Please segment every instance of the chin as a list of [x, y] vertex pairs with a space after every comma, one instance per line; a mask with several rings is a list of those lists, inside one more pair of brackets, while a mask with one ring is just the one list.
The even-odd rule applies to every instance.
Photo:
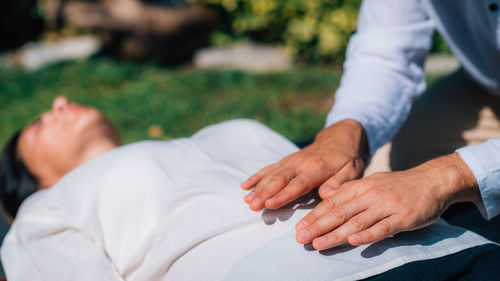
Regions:
[[85, 108], [76, 114], [70, 127], [73, 132], [77, 135], [84, 134], [88, 134], [92, 132], [101, 127], [106, 126], [108, 122], [106, 118], [102, 113], [97, 110], [93, 108]]
[[104, 114], [97, 110], [92, 108], [86, 115], [87, 127], [87, 133], [94, 134], [93, 137], [98, 138], [103, 138], [110, 139], [119, 146], [121, 142], [119, 134], [112, 124]]

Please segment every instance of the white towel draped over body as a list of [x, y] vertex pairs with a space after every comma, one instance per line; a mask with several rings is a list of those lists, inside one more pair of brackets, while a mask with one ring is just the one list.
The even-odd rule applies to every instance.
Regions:
[[52, 188], [36, 193], [26, 200], [2, 246], [2, 258], [9, 281], [24, 280], [150, 280], [344, 280], [368, 277], [411, 261], [439, 257], [490, 241], [468, 231], [439, 223], [419, 231], [401, 234], [368, 246], [353, 247], [345, 245], [327, 251], [319, 252], [294, 241], [294, 224], [313, 208], [316, 199], [311, 194], [280, 210], [250, 211], [242, 198], [247, 192], [240, 189], [239, 184], [259, 169], [297, 150], [296, 146], [278, 134], [257, 122], [246, 120], [234, 120], [205, 128], [191, 137], [166, 142], [148, 141], [127, 145], [113, 150], [87, 163], [71, 172]]

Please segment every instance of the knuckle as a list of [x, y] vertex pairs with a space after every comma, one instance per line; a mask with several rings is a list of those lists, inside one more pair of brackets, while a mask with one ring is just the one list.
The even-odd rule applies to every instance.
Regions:
[[276, 185], [282, 186], [286, 185], [287, 181], [286, 177], [283, 175], [272, 175], [270, 178], [270, 182]]
[[324, 166], [324, 162], [322, 158], [320, 157], [314, 157], [309, 160], [306, 167], [309, 171], [321, 170]]
[[356, 230], [360, 230], [365, 228], [366, 222], [365, 224], [365, 219], [359, 216], [355, 217], [350, 220], [350, 223], [354, 226]]
[[375, 234], [374, 236], [373, 231], [369, 230], [365, 232], [364, 232], [362, 236], [363, 240], [365, 241], [369, 241], [369, 242], [374, 240]]
[[382, 220], [384, 221], [380, 221], [378, 225], [378, 228], [381, 234], [386, 235], [388, 235], [390, 233], [391, 227], [390, 223], [388, 221]]
[[380, 193], [380, 190], [373, 188], [368, 191], [367, 190], [366, 196], [369, 198], [375, 198], [379, 197]]
[[305, 157], [301, 154], [297, 154], [295, 155], [294, 156], [294, 157], [290, 159], [290, 161], [293, 166], [298, 166], [305, 162]]
[[335, 205], [335, 200], [331, 197], [324, 199], [323, 202], [326, 207], [330, 209], [333, 209], [334, 208], [336, 204]]
[[[314, 209], [313, 211], [306, 215], [302, 220], [308, 223], [308, 225], [312, 225], [314, 221], [315, 222], [317, 220], [318, 216], [315, 212]], [[309, 227], [310, 226], [306, 227], [309, 228]]]
[[309, 232], [310, 232], [312, 236], [313, 234], [313, 236], [321, 234], [321, 231], [319, 226], [315, 223], [314, 223], [312, 224], [308, 227]]
[[293, 200], [296, 196], [295, 192], [293, 192], [288, 189], [284, 189], [276, 194], [274, 197], [276, 201], [277, 202], [284, 203], [288, 203]]
[[408, 229], [412, 227], [415, 223], [417, 220], [414, 211], [410, 210], [404, 210], [399, 212], [400, 216], [405, 219], [400, 222], [399, 224], [404, 228]]
[[415, 210], [411, 208], [406, 208], [402, 207], [404, 208], [399, 208], [398, 213], [399, 213], [403, 216], [401, 217], [409, 218], [413, 216], [415, 212]]
[[328, 236], [329, 240], [333, 242], [337, 242], [342, 240], [343, 239], [342, 235], [338, 232], [336, 231], [331, 232]]
[[267, 175], [263, 177], [258, 184], [261, 188], [266, 187], [268, 186], [271, 181], [272, 177], [272, 175]]
[[300, 186], [300, 187], [304, 187], [304, 180], [301, 178], [299, 177], [295, 177], [297, 178], [292, 179], [290, 182], [291, 185]]
[[334, 208], [332, 211], [333, 216], [337, 219], [343, 221], [346, 219], [346, 213], [345, 209], [341, 207], [336, 207], [338, 208]]
[[264, 201], [268, 199], [273, 195], [276, 193], [269, 189], [265, 189], [263, 190], [262, 190], [257, 194], [256, 199], [257, 197], [261, 200], [265, 200]]

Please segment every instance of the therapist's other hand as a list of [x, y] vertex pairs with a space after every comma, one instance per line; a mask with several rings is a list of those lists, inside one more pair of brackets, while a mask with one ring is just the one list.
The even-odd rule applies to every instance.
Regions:
[[312, 242], [313, 247], [319, 250], [331, 248], [347, 242], [353, 245], [358, 245], [372, 243], [402, 231], [408, 231], [424, 227], [436, 221], [449, 205], [456, 202], [473, 201], [480, 201], [481, 199], [476, 180], [473, 174], [457, 153], [453, 153], [430, 161], [407, 171], [377, 173], [365, 178], [343, 184], [340, 189], [326, 198], [300, 221], [296, 225], [297, 234], [295, 239], [300, 243], [304, 244]]
[[262, 169], [242, 183], [241, 187], [246, 190], [253, 189], [244, 199], [252, 210], [257, 211], [266, 208], [273, 209], [281, 207], [307, 193], [321, 184], [320, 194], [330, 190], [338, 189], [343, 183], [359, 178], [363, 173], [365, 166], [362, 156], [367, 154], [367, 139], [363, 127], [359, 122], [352, 120], [344, 120], [334, 124], [318, 133], [314, 142], [306, 148], [285, 157], [280, 161]]

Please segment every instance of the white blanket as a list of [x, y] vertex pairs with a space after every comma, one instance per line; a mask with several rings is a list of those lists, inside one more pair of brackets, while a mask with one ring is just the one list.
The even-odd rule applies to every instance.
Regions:
[[208, 127], [188, 138], [164, 142], [147, 141], [124, 146], [111, 151], [74, 170], [49, 190], [38, 192], [26, 200], [2, 246], [1, 252], [8, 280], [51, 280], [176, 280], [349, 280], [372, 276], [411, 261], [439, 257], [490, 241], [471, 232], [442, 224], [436, 224], [425, 229], [399, 235], [368, 246], [353, 247], [345, 245], [321, 253], [294, 241], [294, 224], [314, 206], [316, 199], [311, 194], [280, 210], [257, 212], [250, 211], [242, 200], [246, 192], [239, 188], [239, 183], [259, 169], [297, 150], [296, 146], [278, 134], [258, 123], [246, 120], [236, 120]]

